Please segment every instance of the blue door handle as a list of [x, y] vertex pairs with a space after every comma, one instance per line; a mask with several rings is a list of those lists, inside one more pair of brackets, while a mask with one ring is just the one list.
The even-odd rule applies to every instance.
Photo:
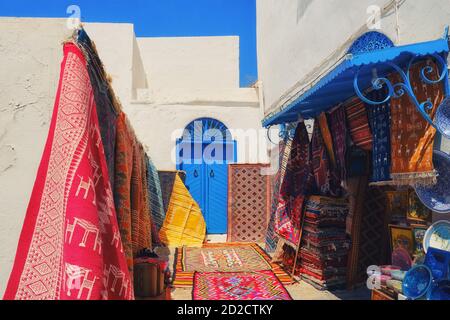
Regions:
[[214, 176], [215, 175], [213, 170], [211, 170], [210, 173], [210, 177], [213, 178]]
[[197, 170], [194, 170], [194, 177], [197, 178], [198, 177], [198, 173]]

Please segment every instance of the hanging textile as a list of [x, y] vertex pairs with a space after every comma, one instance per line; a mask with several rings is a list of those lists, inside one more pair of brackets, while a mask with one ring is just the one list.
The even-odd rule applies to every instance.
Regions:
[[72, 43], [65, 43], [64, 48], [64, 59], [62, 63], [59, 85], [48, 137], [28, 208], [19, 242], [16, 258], [4, 298], [11, 299], [53, 300], [58, 299], [133, 299], [133, 285], [130, 279], [120, 237], [100, 132], [95, 103], [84, 56], [78, 47]]
[[280, 192], [278, 204], [275, 216], [275, 229], [278, 235], [292, 244], [297, 245], [300, 239], [300, 232], [303, 207], [305, 196], [312, 189], [313, 183], [313, 179], [311, 163], [311, 154], [309, 136], [304, 122], [300, 122], [297, 127], [285, 173]]
[[[391, 166], [391, 162], [390, 123], [391, 119], [390, 112], [390, 102], [379, 105], [366, 105], [373, 136], [372, 167], [372, 172], [371, 185], [385, 185], [391, 182], [390, 174]], [[382, 101], [387, 95], [387, 91], [385, 88], [380, 90], [374, 90], [367, 95], [368, 99], [375, 101]]]
[[86, 56], [89, 76], [93, 87], [95, 102], [96, 102], [98, 118], [102, 140], [104, 146], [105, 156], [108, 168], [111, 185], [114, 188], [114, 180], [115, 176], [114, 172], [116, 129], [117, 114], [115, 105], [117, 102], [114, 94], [107, 78], [107, 76], [94, 45], [89, 38], [86, 32], [82, 29], [79, 33], [78, 38], [78, 44], [82, 49]]
[[186, 175], [184, 171], [158, 171], [161, 187], [162, 196], [163, 196], [164, 213], [166, 213], [168, 208], [171, 196], [173, 189], [174, 182], [177, 175], [181, 178], [184, 183]]
[[270, 211], [270, 176], [264, 173], [264, 170], [269, 170], [269, 166], [262, 164], [230, 164], [228, 167], [228, 224], [227, 241], [232, 242], [249, 242], [260, 243], [264, 242], [267, 231], [269, 213]]
[[147, 169], [147, 177], [148, 187], [150, 202], [150, 210], [153, 224], [155, 225], [155, 229], [159, 232], [159, 231], [162, 226], [165, 216], [163, 201], [160, 182], [158, 172], [151, 159], [145, 154], [146, 159]]
[[176, 174], [166, 215], [164, 222], [159, 234], [162, 242], [168, 246], [195, 246], [197, 247], [202, 245], [206, 236], [206, 224], [200, 208], [190, 194], [180, 177]]
[[284, 179], [286, 171], [287, 163], [289, 158], [292, 145], [292, 139], [288, 138], [280, 142], [279, 149], [279, 167], [277, 173], [274, 178], [272, 185], [272, 201], [271, 206], [270, 217], [266, 237], [265, 248], [267, 252], [274, 252], [277, 246], [278, 242], [278, 237], [275, 231], [275, 226], [276, 210], [278, 205], [280, 193], [281, 185]]
[[372, 151], [372, 134], [370, 130], [367, 113], [364, 103], [357, 97], [347, 104], [345, 108], [347, 117], [347, 121], [350, 133], [351, 138], [354, 144], [360, 148], [366, 151]]
[[[142, 145], [135, 140], [133, 150], [133, 163], [131, 181], [131, 210], [132, 232], [133, 253], [135, 257], [140, 250], [152, 247], [151, 228], [151, 218], [149, 210], [148, 192], [147, 188], [146, 173], [146, 165], [144, 157], [144, 151]], [[128, 124], [129, 131], [132, 127]]]
[[327, 149], [321, 133], [320, 125], [320, 121], [316, 121], [314, 127], [313, 135], [311, 143], [312, 147], [312, 163], [315, 185], [315, 191], [322, 196], [339, 197], [342, 195], [341, 183], [336, 169], [332, 167], [328, 155]]
[[327, 114], [325, 113], [321, 113], [318, 118], [319, 127], [325, 144], [328, 156], [331, 166], [335, 168], [337, 164], [336, 162], [334, 150], [333, 141], [328, 122]]
[[145, 183], [142, 177], [142, 171], [143, 167], [141, 151], [135, 138], [134, 133], [131, 128], [124, 113], [120, 113], [118, 117], [116, 125], [117, 129], [116, 142], [115, 175], [115, 187], [114, 196], [120, 232], [129, 269], [131, 276], [133, 273], [133, 258], [141, 249], [151, 248], [151, 228], [149, 212], [144, 209], [145, 204], [143, 197]]
[[339, 107], [334, 110], [330, 112], [329, 116], [330, 130], [332, 134], [333, 142], [333, 146], [336, 159], [336, 168], [338, 172], [338, 176], [341, 181], [345, 181], [347, 176], [346, 169], [347, 140], [348, 131], [347, 127], [345, 110], [343, 107]]
[[[391, 132], [392, 154], [392, 167], [391, 174], [393, 182], [397, 185], [429, 185], [436, 183], [436, 173], [433, 166], [432, 158], [436, 129], [429, 124], [421, 115], [412, 102], [407, 94], [397, 99], [391, 99]], [[420, 76], [422, 69], [427, 66], [427, 62], [420, 62], [411, 67], [410, 74], [411, 85], [418, 101], [422, 102], [428, 99], [433, 103], [434, 107], [430, 112], [431, 118], [433, 118], [437, 108], [443, 100], [444, 96], [443, 88], [441, 84], [425, 84], [422, 80]], [[433, 66], [433, 72], [425, 74], [431, 79], [438, 79], [436, 64], [430, 62], [430, 66]], [[394, 74], [389, 77], [393, 85], [400, 82], [400, 75]]]

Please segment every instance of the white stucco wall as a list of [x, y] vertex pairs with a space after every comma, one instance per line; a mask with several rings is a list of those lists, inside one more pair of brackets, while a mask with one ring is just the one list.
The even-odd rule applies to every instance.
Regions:
[[[176, 165], [172, 156], [176, 143], [176, 138], [180, 138], [182, 131], [191, 121], [204, 117], [211, 117], [223, 122], [231, 131], [237, 141], [239, 163], [268, 163], [265, 131], [261, 127], [261, 117], [256, 89], [244, 89], [224, 90], [218, 89], [188, 91], [175, 91], [180, 94], [171, 97], [165, 96], [157, 98], [157, 102], [136, 102], [126, 106], [125, 111], [130, 119], [137, 135], [141, 142], [147, 147], [147, 151], [158, 169], [163, 170], [174, 170]], [[257, 145], [254, 140], [249, 139], [255, 135], [260, 135], [258, 141], [262, 141], [262, 145]], [[243, 131], [252, 134], [248, 135], [239, 135]], [[182, 103], [176, 99], [185, 100]]]
[[149, 88], [155, 91], [168, 88], [234, 88], [239, 87], [239, 37], [233, 36], [226, 37], [198, 37], [154, 38], [138, 38], [137, 40], [141, 53], [143, 63], [146, 71]]
[[[369, 17], [367, 10], [369, 6], [376, 5], [382, 8], [391, 1], [385, 0], [282, 0], [257, 0], [257, 23], [258, 73], [264, 89], [264, 106], [266, 114], [280, 107], [288, 96], [295, 90], [294, 86], [298, 83], [303, 84], [306, 76], [317, 68], [326, 60], [331, 57], [331, 64], [337, 57], [332, 54], [341, 56], [343, 52], [334, 52], [346, 42], [350, 45], [354, 38], [367, 31], [366, 21]], [[436, 39], [442, 36], [445, 25], [450, 24], [450, 0], [405, 0], [401, 5], [398, 11], [399, 23], [399, 37], [397, 37], [395, 9], [388, 10], [381, 20], [381, 32], [385, 33], [397, 44], [405, 44]]]

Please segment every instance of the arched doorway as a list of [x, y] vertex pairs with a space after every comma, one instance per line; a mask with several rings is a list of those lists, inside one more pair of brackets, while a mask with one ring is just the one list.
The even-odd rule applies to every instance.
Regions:
[[182, 170], [186, 172], [186, 185], [190, 192], [201, 208], [206, 221], [208, 234], [225, 234], [227, 230], [228, 170], [228, 164], [236, 162], [237, 158], [236, 148], [237, 144], [232, 138], [230, 131], [223, 123], [215, 119], [209, 118], [201, 118], [193, 121], [187, 125], [183, 132], [182, 137], [177, 140], [177, 169]]

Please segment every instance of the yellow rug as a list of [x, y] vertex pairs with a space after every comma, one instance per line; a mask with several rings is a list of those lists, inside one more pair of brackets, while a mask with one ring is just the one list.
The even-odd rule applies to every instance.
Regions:
[[168, 246], [180, 246], [201, 247], [205, 239], [206, 233], [206, 224], [199, 206], [192, 197], [177, 173], [175, 180], [169, 204], [164, 222], [159, 234], [162, 242]]

